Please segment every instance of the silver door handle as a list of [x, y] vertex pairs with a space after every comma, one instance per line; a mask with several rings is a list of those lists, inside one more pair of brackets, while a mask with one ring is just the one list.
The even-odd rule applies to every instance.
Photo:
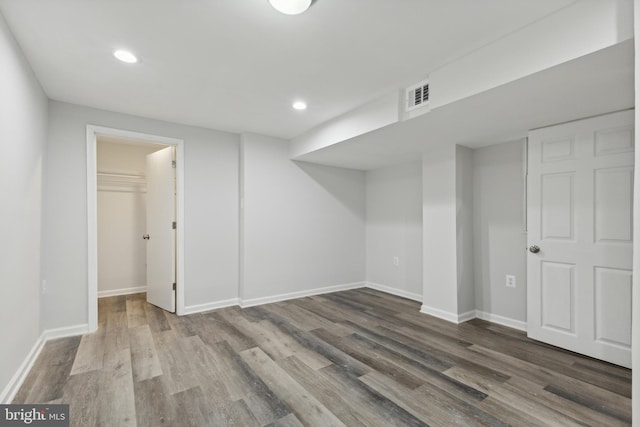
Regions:
[[529, 247], [529, 251], [532, 253], [536, 253], [540, 252], [540, 248], [538, 246], [534, 245], [533, 245]]
[[150, 238], [149, 234], [144, 234], [142, 238], [145, 240], [149, 240]]

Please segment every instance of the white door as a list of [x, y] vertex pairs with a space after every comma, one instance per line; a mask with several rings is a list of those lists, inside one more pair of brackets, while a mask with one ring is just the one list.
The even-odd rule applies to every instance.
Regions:
[[634, 151], [633, 111], [625, 111], [541, 129], [529, 132], [528, 171], [528, 225], [527, 300], [528, 336], [556, 346], [631, 368], [632, 216]]
[[146, 161], [147, 201], [147, 233], [144, 237], [147, 241], [147, 301], [161, 308], [171, 312], [175, 312], [175, 291], [173, 287], [175, 280], [175, 231], [174, 227], [175, 215], [175, 176], [173, 164], [173, 147], [169, 147], [147, 155]]

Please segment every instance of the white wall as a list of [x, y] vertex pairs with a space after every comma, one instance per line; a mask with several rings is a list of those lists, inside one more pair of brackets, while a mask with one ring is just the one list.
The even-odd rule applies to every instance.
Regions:
[[89, 124], [181, 139], [185, 141], [185, 306], [231, 299], [237, 297], [238, 267], [238, 183], [239, 139], [237, 135], [195, 127], [180, 125], [52, 101], [49, 104], [49, 153], [46, 170], [46, 197], [47, 209], [44, 220], [44, 251], [46, 258], [44, 276], [47, 280], [48, 290], [44, 300], [43, 319], [49, 327], [69, 326], [87, 323], [87, 228], [86, 169], [86, 125]]
[[633, 37], [632, 0], [599, 0], [597, 1], [579, 1], [574, 4], [444, 66], [431, 73], [430, 80], [431, 107], [435, 108], [499, 86], [618, 43]]
[[[634, 185], [633, 248], [634, 252], [633, 275], [632, 330], [632, 393], [633, 397], [632, 404], [634, 426], [640, 425], [640, 302], [640, 255], [640, 166], [640, 131], [640, 110], [636, 108], [635, 113], [635, 174]], [[635, 43], [635, 100], [636, 107], [640, 106], [640, 43]], [[634, 27], [636, 40], [640, 40], [640, 0], [634, 0]]]
[[365, 282], [365, 172], [290, 161], [289, 143], [283, 140], [252, 134], [243, 134], [243, 190], [244, 201], [243, 224], [243, 280], [240, 297], [244, 303], [252, 304], [271, 296], [298, 293], [339, 285]]
[[145, 195], [140, 188], [109, 190], [98, 181], [97, 204], [98, 270], [98, 296], [108, 296], [129, 293], [133, 287], [139, 292], [143, 292], [146, 287], [146, 252], [145, 241], [141, 238], [146, 232], [146, 204]]
[[445, 318], [453, 321], [457, 311], [457, 252], [456, 171], [456, 145], [446, 145], [424, 154], [422, 164], [423, 240], [423, 312]]
[[6, 386], [36, 342], [41, 332], [40, 310], [41, 304], [40, 282], [41, 278], [41, 252], [42, 171], [47, 129], [47, 98], [0, 14], [0, 101], [0, 145], [2, 152], [0, 159], [0, 197], [2, 201], [0, 207], [0, 319], [0, 404], [4, 402], [11, 391]]
[[[475, 282], [476, 308], [483, 312], [526, 323], [526, 235], [524, 231], [523, 199], [524, 195], [523, 168], [523, 141], [517, 141], [490, 146], [474, 150], [473, 156], [474, 228]], [[508, 274], [516, 276], [516, 288], [505, 287], [505, 276]]]
[[471, 149], [456, 145], [456, 219], [457, 283], [458, 288], [457, 303], [457, 314], [464, 314], [475, 311], [474, 272], [473, 223], [473, 153]]
[[146, 182], [145, 178], [146, 156], [163, 147], [151, 144], [139, 145], [105, 142], [98, 136], [97, 151], [97, 207], [98, 265], [98, 295], [114, 295], [130, 292], [135, 288], [139, 291], [146, 287], [146, 241], [141, 238], [146, 232]]
[[[387, 287], [389, 291], [422, 301], [422, 162], [412, 162], [395, 166], [368, 171], [366, 175], [366, 248], [367, 264], [366, 275], [367, 281], [382, 287]], [[394, 266], [394, 257], [398, 257], [399, 264]]]
[[114, 138], [106, 138], [99, 135], [97, 138], [97, 162], [96, 164], [98, 173], [116, 173], [119, 171], [132, 174], [144, 174], [146, 167], [146, 156], [151, 153], [167, 146], [156, 144], [148, 144], [133, 141], [127, 144], [126, 140], [122, 140]]
[[447, 144], [423, 154], [422, 166], [423, 222], [423, 304], [420, 311], [454, 322], [462, 322], [475, 317], [474, 257], [473, 244], [473, 154], [471, 149], [453, 144]]
[[326, 147], [339, 142], [367, 133], [399, 121], [399, 110], [400, 94], [398, 90], [390, 93], [343, 114], [316, 127], [295, 138], [291, 142], [291, 157], [295, 159], [303, 155]]
[[424, 74], [429, 73], [430, 93], [430, 105], [428, 109], [418, 109], [408, 113], [404, 111], [404, 93], [399, 98], [397, 90], [391, 91], [379, 99], [329, 121], [295, 138], [292, 145], [292, 155], [301, 160], [311, 153], [402, 121], [407, 121], [441, 107], [524, 78], [633, 38], [633, 0], [586, 0], [577, 1], [565, 8], [503, 37], [464, 56], [457, 58], [434, 70], [421, 70]]

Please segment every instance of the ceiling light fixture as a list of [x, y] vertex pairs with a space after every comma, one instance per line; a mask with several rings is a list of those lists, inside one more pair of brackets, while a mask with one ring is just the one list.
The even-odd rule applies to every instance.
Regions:
[[296, 110], [305, 110], [307, 107], [306, 103], [301, 101], [297, 101], [293, 103], [292, 107]]
[[134, 63], [138, 62], [138, 60], [136, 56], [132, 53], [126, 50], [116, 50], [113, 54], [117, 59], [123, 62], [128, 63]]
[[284, 14], [291, 15], [296, 15], [302, 13], [308, 9], [311, 3], [311, 0], [269, 0], [270, 3], [275, 9]]

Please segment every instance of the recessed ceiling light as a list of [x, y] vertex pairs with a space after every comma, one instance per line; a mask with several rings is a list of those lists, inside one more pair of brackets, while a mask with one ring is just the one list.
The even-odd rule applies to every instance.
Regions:
[[132, 53], [126, 50], [116, 50], [113, 54], [117, 59], [123, 62], [128, 63], [136, 63], [138, 60], [136, 56]]
[[311, 0], [269, 0], [270, 3], [275, 9], [284, 14], [291, 15], [296, 15], [302, 13], [308, 9], [311, 3]]
[[305, 102], [299, 101], [297, 101], [292, 104], [293, 108], [297, 110], [304, 110], [307, 108], [307, 104]]

